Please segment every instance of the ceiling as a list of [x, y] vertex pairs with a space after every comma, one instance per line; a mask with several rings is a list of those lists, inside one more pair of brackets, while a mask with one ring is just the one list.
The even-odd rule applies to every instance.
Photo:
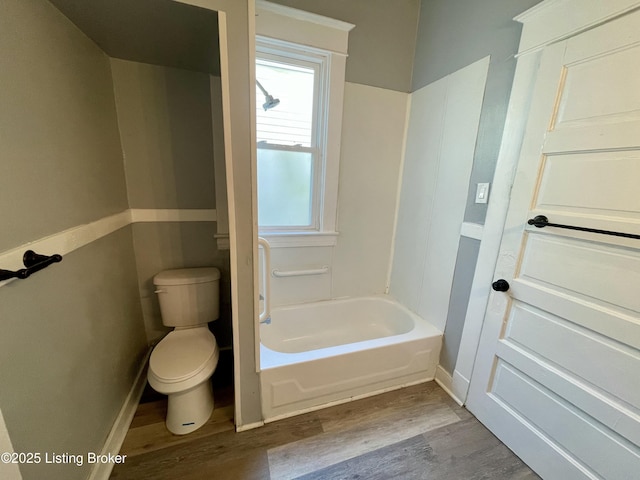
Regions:
[[102, 49], [110, 57], [219, 75], [220, 71], [219, 61], [218, 20], [217, 12], [183, 4], [170, 0], [48, 0], [57, 8]]

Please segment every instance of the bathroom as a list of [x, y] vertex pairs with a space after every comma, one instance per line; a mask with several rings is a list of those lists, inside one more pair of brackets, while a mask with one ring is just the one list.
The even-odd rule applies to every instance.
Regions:
[[[1, 269], [18, 269], [26, 245], [44, 246], [40, 253], [63, 253], [63, 260], [28, 279], [9, 282], [0, 287], [0, 316], [5, 331], [0, 341], [0, 446], [11, 445], [15, 451], [102, 451], [113, 426], [119, 419], [153, 344], [168, 331], [162, 326], [151, 277], [163, 269], [214, 265], [221, 270], [221, 316], [211, 326], [221, 351], [219, 374], [227, 382], [233, 373], [237, 430], [259, 426], [263, 422], [256, 338], [258, 259], [255, 224], [255, 153], [251, 150], [250, 97], [251, 7], [235, 0], [174, 2], [203, 24], [189, 30], [211, 40], [210, 24], [225, 30], [218, 61], [216, 48], [198, 52], [211, 63], [204, 69], [183, 64], [159, 67], [154, 59], [125, 60], [136, 55], [127, 18], [162, 19], [163, 8], [143, 10], [153, 1], [135, 2], [142, 10], [110, 19], [106, 12], [127, 12], [131, 2], [96, 1], [105, 23], [95, 22], [93, 35], [105, 34], [103, 26], [112, 20], [124, 34], [123, 53], [105, 54], [115, 43], [99, 47], [74, 25], [88, 15], [79, 1], [7, 0], [1, 8], [0, 37], [0, 89], [4, 100], [0, 115], [0, 184], [3, 197], [3, 233], [0, 244]], [[413, 311], [423, 313], [425, 298], [435, 298], [438, 309], [430, 321], [445, 333], [435, 378], [455, 395], [457, 367], [475, 354], [460, 348], [487, 205], [476, 201], [477, 184], [491, 183], [502, 138], [520, 33], [512, 18], [539, 2], [490, 0], [491, 7], [477, 8], [445, 1], [403, 0], [399, 2], [282, 0], [273, 2], [353, 24], [348, 40], [342, 122], [335, 245], [272, 247], [271, 269], [300, 270], [328, 265], [330, 274], [272, 280], [272, 306], [334, 298], [392, 293]], [[474, 97], [464, 107], [476, 101], [469, 156], [455, 156], [460, 143], [440, 131], [437, 154], [466, 158], [461, 184], [457, 165], [431, 164], [438, 181], [423, 190], [409, 183], [403, 193], [403, 178], [411, 178], [411, 149], [421, 149], [423, 120], [415, 112], [435, 115], [442, 129], [444, 113], [456, 109], [455, 97], [440, 94], [455, 88]], [[416, 253], [439, 256], [445, 276], [427, 277], [423, 267], [404, 275], [393, 269], [396, 255], [431, 241], [430, 248]], [[421, 229], [421, 238], [410, 237], [412, 199], [421, 192], [429, 199], [422, 206], [432, 224], [455, 237], [439, 237], [435, 230]], [[87, 467], [71, 470], [46, 470], [46, 478], [87, 478]], [[156, 38], [170, 27], [137, 21], [140, 37]], [[475, 64], [476, 82], [472, 93], [457, 73]], [[42, 478], [44, 465], [21, 466], [22, 478]], [[221, 80], [218, 62], [228, 64], [228, 84]], [[447, 179], [460, 191], [451, 205], [445, 196], [452, 188]], [[225, 119], [222, 113], [225, 87], [230, 108]], [[193, 5], [219, 7], [222, 16]], [[426, 290], [412, 291], [415, 276]], [[179, 29], [167, 38], [184, 38]], [[445, 287], [445, 294], [427, 287]]]

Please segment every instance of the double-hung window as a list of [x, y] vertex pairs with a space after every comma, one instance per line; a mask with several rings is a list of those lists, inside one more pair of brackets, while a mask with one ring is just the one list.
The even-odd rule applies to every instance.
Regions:
[[327, 91], [327, 55], [320, 51], [281, 41], [258, 39], [256, 43], [256, 126], [258, 185], [258, 221], [261, 232], [319, 232], [322, 228], [322, 212], [324, 191], [326, 103]]
[[324, 246], [335, 245], [337, 241], [336, 225], [341, 131], [348, 38], [348, 33], [355, 25], [261, 0], [256, 0], [256, 113], [258, 220], [260, 234], [268, 239], [272, 246]]

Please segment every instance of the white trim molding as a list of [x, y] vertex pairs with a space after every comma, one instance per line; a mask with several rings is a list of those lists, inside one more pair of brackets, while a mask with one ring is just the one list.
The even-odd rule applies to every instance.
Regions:
[[281, 39], [300, 44], [309, 45], [345, 55], [347, 54], [348, 36], [349, 31], [355, 27], [353, 24], [297, 9], [261, 0], [257, 0], [255, 4], [257, 17], [256, 24], [258, 34], [274, 38]]
[[472, 223], [468, 222], [463, 222], [461, 226], [460, 235], [469, 238], [480, 240], [482, 239], [482, 237], [484, 226], [481, 224]]
[[547, 45], [560, 41], [592, 28], [640, 7], [638, 0], [547, 0], [515, 17], [514, 20], [523, 23], [523, 28], [518, 56], [542, 48]]
[[260, 236], [265, 238], [269, 243], [270, 247], [274, 248], [291, 247], [306, 247], [329, 246], [333, 246], [337, 244], [338, 232], [316, 232], [300, 233], [296, 232], [288, 233], [273, 233], [261, 232]]
[[463, 402], [455, 393], [453, 386], [453, 380], [451, 375], [439, 364], [436, 369], [435, 379], [434, 380], [458, 405], [463, 406]]
[[[256, 4], [256, 36], [262, 37], [262, 42], [269, 41], [276, 45], [280, 42], [304, 46], [309, 50], [315, 50], [325, 57], [323, 67], [327, 70], [320, 76], [324, 78], [322, 107], [324, 115], [319, 120], [319, 132], [322, 132], [317, 145], [323, 152], [318, 178], [314, 188], [318, 190], [317, 202], [319, 217], [316, 221], [319, 233], [331, 233], [336, 229], [337, 217], [339, 170], [346, 64], [349, 32], [355, 25], [295, 9], [259, 0]], [[269, 240], [273, 247], [302, 245], [275, 245]]]
[[222, 98], [222, 82], [220, 77], [210, 76], [210, 90], [212, 118], [213, 146], [215, 185], [216, 217], [216, 239], [218, 250], [230, 250], [229, 237], [229, 217], [226, 176], [224, 126]]
[[218, 250], [229, 250], [230, 248], [230, 241], [229, 234], [227, 233], [219, 233], [213, 235], [216, 240]]
[[217, 215], [215, 209], [131, 209], [132, 223], [153, 222], [217, 222]]
[[254, 429], [259, 428], [265, 425], [265, 421], [258, 421], [260, 422], [255, 422], [247, 424], [240, 425], [236, 425], [236, 432], [239, 432], [238, 433]]
[[[49, 255], [54, 254], [65, 255], [131, 224], [145, 222], [216, 222], [216, 209], [129, 209], [83, 225], [77, 226], [27, 243], [0, 253], [0, 264], [3, 269], [14, 270], [24, 268], [23, 257], [25, 250], [30, 250]], [[11, 279], [0, 282], [1, 287], [17, 279]]]
[[[112, 215], [90, 223], [71, 228], [25, 244], [4, 252], [0, 253], [0, 263], [3, 269], [16, 270], [23, 268], [23, 255], [25, 250], [30, 249], [43, 254], [55, 254], [65, 255], [131, 224], [131, 214], [128, 209], [120, 213]], [[15, 279], [0, 282], [1, 286]]]
[[256, 0], [256, 9], [267, 11], [277, 14], [283, 15], [303, 21], [309, 22], [339, 30], [347, 31], [347, 32], [354, 28], [353, 24], [320, 15], [286, 6], [269, 2], [264, 0]]

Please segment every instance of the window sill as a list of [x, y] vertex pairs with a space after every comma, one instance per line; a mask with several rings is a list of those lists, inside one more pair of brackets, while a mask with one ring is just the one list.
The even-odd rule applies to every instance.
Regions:
[[267, 240], [271, 248], [292, 247], [315, 247], [334, 246], [337, 242], [338, 232], [264, 232], [258, 234]]

